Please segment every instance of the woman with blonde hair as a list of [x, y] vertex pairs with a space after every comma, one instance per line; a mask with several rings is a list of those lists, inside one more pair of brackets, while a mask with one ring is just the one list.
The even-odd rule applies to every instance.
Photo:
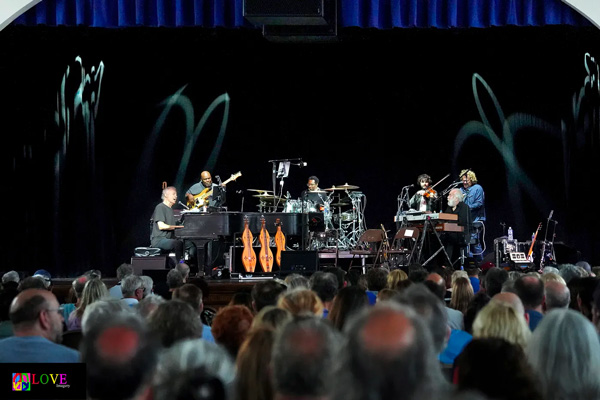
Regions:
[[107, 287], [100, 278], [95, 278], [89, 280], [85, 283], [79, 304], [77, 308], [70, 313], [67, 323], [67, 330], [77, 330], [81, 329], [81, 323], [86, 307], [98, 300], [108, 296], [109, 294]]
[[477, 315], [473, 324], [473, 338], [500, 338], [512, 343], [520, 346], [525, 349], [531, 336], [531, 332], [523, 314], [518, 312], [513, 306], [504, 302], [491, 300]]
[[277, 306], [290, 312], [294, 315], [309, 314], [313, 314], [320, 317], [323, 316], [324, 305], [316, 293], [309, 289], [295, 289], [290, 291], [284, 292], [278, 301]]
[[272, 347], [275, 337], [274, 331], [270, 329], [261, 328], [252, 331], [241, 346], [236, 359], [237, 369], [236, 389], [237, 396], [237, 400], [269, 400], [273, 398], [273, 389], [270, 379], [263, 379], [269, 372], [272, 351]]
[[403, 270], [399, 269], [395, 269], [388, 274], [387, 281], [387, 289], [389, 289], [396, 290], [398, 286], [399, 282], [403, 281], [408, 279], [408, 275]]
[[460, 311], [464, 315], [471, 301], [474, 296], [474, 292], [471, 284], [469, 278], [459, 277], [454, 282], [452, 286], [452, 291], [451, 298], [449, 306], [453, 309]]

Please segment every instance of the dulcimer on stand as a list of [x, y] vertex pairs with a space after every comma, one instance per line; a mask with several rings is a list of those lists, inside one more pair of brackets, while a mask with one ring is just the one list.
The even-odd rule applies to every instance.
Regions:
[[273, 263], [273, 254], [269, 246], [270, 242], [270, 236], [265, 226], [265, 219], [263, 215], [261, 218], [261, 229], [259, 239], [261, 244], [261, 248], [259, 258], [262, 268], [265, 273], [269, 273], [272, 271]]
[[252, 246], [253, 238], [252, 234], [249, 228], [249, 222], [248, 217], [244, 217], [244, 223], [245, 227], [242, 236], [242, 241], [244, 245], [242, 256], [242, 263], [246, 272], [254, 272], [257, 260], [256, 254]]
[[282, 224], [279, 218], [277, 218], [275, 224], [277, 227], [277, 231], [275, 235], [275, 241], [277, 249], [276, 257], [276, 261], [278, 266], [281, 267], [281, 252], [286, 250], [285, 249], [286, 240], [281, 228]]

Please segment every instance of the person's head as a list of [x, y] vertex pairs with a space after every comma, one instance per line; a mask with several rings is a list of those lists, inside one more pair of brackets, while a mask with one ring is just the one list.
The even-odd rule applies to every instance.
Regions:
[[199, 314], [188, 304], [178, 300], [171, 300], [159, 305], [156, 310], [151, 315], [148, 320], [148, 326], [153, 336], [157, 338], [164, 347], [169, 347], [180, 340], [197, 338], [201, 337], [203, 329]]
[[117, 269], [116, 273], [118, 281], [122, 281], [126, 276], [133, 275], [133, 269], [132, 265], [127, 263], [122, 263]]
[[37, 270], [33, 275], [33, 277], [36, 277], [42, 279], [47, 290], [48, 289], [49, 289], [52, 284], [51, 278], [51, 274], [46, 270], [42, 269], [41, 270]]
[[309, 280], [310, 285], [310, 289], [316, 293], [319, 297], [323, 303], [328, 303], [332, 301], [336, 295], [338, 290], [338, 279], [333, 273], [318, 271], [311, 276]]
[[331, 273], [336, 276], [338, 284], [338, 290], [346, 286], [346, 273], [342, 268], [338, 267], [330, 266], [332, 267], [327, 267], [323, 269], [323, 272], [326, 272]]
[[367, 273], [367, 283], [369, 291], [378, 291], [386, 287], [389, 270], [383, 267], [375, 267], [370, 269]]
[[455, 362], [456, 367], [455, 380], [459, 391], [476, 390], [484, 394], [491, 399], [538, 400], [542, 399], [537, 380], [532, 369], [529, 365], [522, 347], [498, 338], [478, 338], [471, 341], [463, 350]]
[[485, 292], [480, 292], [474, 295], [470, 302], [464, 315], [464, 330], [470, 334], [472, 334], [472, 326], [475, 319], [480, 310], [488, 304], [491, 299]]
[[531, 332], [523, 314], [518, 312], [515, 308], [506, 303], [492, 300], [479, 312], [473, 323], [473, 338], [500, 338], [525, 348], [531, 336]]
[[487, 270], [484, 280], [484, 286], [487, 294], [492, 297], [502, 291], [502, 286], [508, 278], [508, 272], [502, 268], [493, 267]]
[[281, 396], [316, 398], [329, 398], [332, 394], [341, 356], [342, 340], [332, 327], [321, 318], [297, 316], [283, 327], [277, 334], [274, 342], [271, 360], [272, 379], [274, 392]]
[[449, 333], [447, 325], [448, 321], [447, 313], [445, 305], [441, 299], [430, 291], [424, 284], [413, 285], [406, 289], [398, 296], [394, 300], [401, 304], [412, 307], [427, 326], [431, 332], [434, 348], [438, 353], [442, 351]]
[[81, 299], [78, 307], [76, 313], [79, 318], [83, 317], [84, 312], [89, 305], [109, 295], [108, 291], [105, 284], [103, 283], [101, 279], [96, 278], [94, 279], [88, 280], [84, 287]]
[[132, 315], [136, 317], [133, 309], [118, 299], [109, 297], [97, 301], [89, 305], [86, 309], [81, 322], [83, 336], [89, 335], [89, 334], [102, 328], [114, 319], [124, 318], [128, 318]]
[[265, 379], [265, 371], [269, 370], [275, 333], [273, 330], [262, 328], [260, 329], [252, 330], [241, 346], [236, 359], [237, 371], [237, 393], [243, 394], [243, 398], [247, 400], [260, 400], [273, 398], [273, 391], [270, 379]]
[[409, 267], [408, 276], [409, 280], [414, 283], [420, 283], [424, 281], [427, 277], [429, 273], [428, 272], [422, 265], [418, 264], [411, 264]]
[[176, 269], [171, 269], [167, 274], [167, 285], [171, 291], [183, 285], [184, 283], [184, 278], [180, 271]]
[[158, 295], [150, 294], [142, 299], [135, 307], [136, 311], [140, 314], [140, 316], [146, 320], [148, 320], [151, 315], [157, 310], [160, 305], [166, 302], [164, 298]]
[[399, 269], [394, 269], [396, 270], [393, 270], [388, 274], [386, 287], [390, 289], [396, 289], [398, 285], [399, 282], [403, 281], [408, 279], [408, 275], [403, 270]]
[[275, 331], [279, 329], [293, 318], [292, 314], [287, 310], [274, 306], [266, 306], [253, 318], [251, 330], [262, 329], [270, 329]]
[[212, 186], [212, 177], [209, 171], [203, 171], [200, 176], [201, 180], [201, 183], [207, 188]]
[[535, 309], [541, 306], [544, 301], [545, 292], [544, 287], [544, 283], [537, 277], [530, 275], [525, 275], [517, 279], [514, 284], [515, 293], [518, 295], [526, 309]]
[[578, 310], [591, 321], [592, 319], [592, 313], [593, 295], [595, 290], [598, 286], [598, 278], [592, 277], [587, 277], [583, 278], [574, 278], [569, 282], [568, 286], [571, 293], [571, 302], [570, 307]]
[[[440, 370], [436, 348], [432, 340], [430, 331], [421, 315], [417, 315], [411, 307], [388, 301], [369, 308], [365, 308], [347, 324], [344, 330], [348, 337], [347, 350], [347, 363], [344, 367], [349, 374], [348, 382], [343, 382], [339, 385], [347, 391], [346, 398], [355, 399], [375, 398], [388, 399], [436, 398], [435, 392], [444, 380]], [[419, 285], [412, 285], [408, 290]]]
[[88, 398], [96, 400], [107, 399], [125, 400], [147, 395], [154, 370], [157, 363], [158, 349], [147, 335], [147, 331], [141, 318], [131, 313], [125, 318], [114, 317], [101, 326], [84, 336], [81, 348], [83, 360], [86, 364], [86, 369]]
[[324, 308], [323, 303], [315, 292], [309, 289], [295, 289], [284, 293], [279, 299], [277, 305], [279, 307], [290, 311], [293, 315], [310, 314], [317, 316], [322, 316]]
[[468, 275], [466, 271], [462, 270], [457, 270], [453, 272], [451, 276], [451, 286], [449, 287], [453, 287], [455, 283], [455, 281], [459, 278], [464, 278], [468, 279]]
[[369, 305], [368, 297], [365, 291], [358, 287], [354, 286], [350, 286], [341, 289], [338, 293], [333, 301], [333, 304], [327, 318], [330, 320], [334, 327], [341, 331], [342, 331], [345, 324], [352, 315]]
[[272, 281], [268, 281], [264, 282], [259, 282], [254, 285], [251, 292], [254, 310], [255, 312], [259, 312], [262, 308], [268, 305], [276, 305], [279, 297], [282, 293], [286, 291], [286, 287], [278, 282]]
[[457, 310], [462, 312], [464, 315], [470, 302], [474, 295], [473, 288], [468, 278], [460, 277], [454, 281], [452, 289], [451, 301], [450, 302], [450, 307]]
[[426, 189], [431, 185], [432, 181], [431, 177], [429, 175], [425, 174], [422, 174], [417, 177], [417, 185], [422, 189]]
[[27, 277], [19, 282], [18, 287], [18, 291], [20, 292], [24, 291], [28, 289], [38, 289], [47, 290], [45, 283], [43, 279], [39, 277]]
[[2, 275], [2, 284], [4, 285], [10, 282], [19, 283], [20, 279], [19, 273], [13, 270], [9, 271]]
[[308, 181], [307, 186], [309, 191], [312, 191], [317, 190], [319, 182], [319, 178], [315, 176], [310, 176], [308, 179]]
[[26, 289], [18, 294], [13, 300], [9, 312], [9, 316], [12, 323], [15, 336], [40, 336], [58, 344], [62, 341], [63, 325], [64, 319], [58, 302], [55, 295], [44, 289]]
[[73, 294], [74, 292], [76, 298], [79, 300], [81, 299], [83, 295], [83, 291], [86, 284], [89, 280], [88, 276], [83, 275], [73, 280], [72, 284]]
[[144, 275], [143, 275], [139, 277], [142, 279], [144, 288], [143, 297], [145, 298], [153, 293], [153, 291], [154, 285], [153, 280], [150, 276]]
[[225, 386], [225, 395], [214, 399], [228, 399], [233, 398], [234, 386], [236, 375], [235, 365], [229, 354], [220, 346], [202, 339], [189, 339], [178, 342], [171, 347], [162, 351], [156, 370], [153, 385], [153, 399], [158, 400], [187, 399], [210, 400], [215, 388], [212, 384], [207, 387], [204, 381], [199, 382], [196, 380], [208, 374], [217, 378]]
[[452, 189], [449, 193], [447, 199], [447, 203], [449, 207], [456, 207], [459, 203], [463, 201], [463, 195], [460, 189]]
[[460, 174], [463, 185], [464, 188], [467, 189], [477, 183], [477, 178], [475, 173], [471, 170], [465, 169], [467, 170], [462, 170]]
[[584, 269], [576, 266], [572, 264], [563, 264], [558, 266], [559, 272], [567, 284], [574, 278], [582, 278], [588, 276]]
[[123, 298], [136, 298], [139, 302], [143, 297], [144, 291], [143, 280], [139, 276], [133, 275], [129, 275], [124, 278], [121, 282], [121, 286]]
[[556, 308], [568, 308], [570, 303], [570, 292], [566, 284], [562, 283], [558, 281], [548, 281], [545, 285], [545, 310], [546, 312]]
[[600, 398], [600, 347], [597, 333], [592, 324], [581, 314], [572, 310], [564, 309], [555, 309], [545, 315], [536, 328], [526, 352], [530, 363], [540, 379], [545, 398], [549, 400], [560, 399], [582, 399]]
[[235, 358], [252, 325], [253, 316], [250, 310], [244, 306], [236, 305], [234, 306], [227, 306], [220, 309], [215, 316], [212, 323], [211, 330], [216, 343], [223, 345], [226, 348], [233, 358]]
[[543, 274], [540, 279], [545, 283], [543, 284], [545, 284], [551, 281], [559, 282], [565, 285], [566, 287], [566, 281], [557, 273], [552, 272], [548, 272]]
[[201, 313], [203, 309], [203, 295], [202, 290], [195, 285], [191, 284], [184, 284], [173, 291], [172, 298], [188, 303], [197, 313]]
[[309, 279], [302, 275], [298, 274], [291, 274], [287, 276], [286, 277], [284, 281], [286, 284], [288, 289], [307, 288], [309, 288], [310, 284], [309, 283]]
[[190, 269], [189, 265], [186, 263], [178, 263], [175, 268], [176, 270], [180, 272], [183, 278], [185, 284], [186, 281], [187, 283], [188, 276], [189, 278]]
[[163, 201], [163, 203], [170, 207], [172, 207], [177, 201], [177, 191], [175, 187], [171, 186], [164, 188], [162, 192], [161, 198]]
[[437, 298], [445, 303], [445, 297], [446, 291], [445, 286], [443, 282], [444, 282], [442, 279], [441, 283], [439, 280], [433, 279], [428, 279], [421, 283], [423, 285], [434, 294]]

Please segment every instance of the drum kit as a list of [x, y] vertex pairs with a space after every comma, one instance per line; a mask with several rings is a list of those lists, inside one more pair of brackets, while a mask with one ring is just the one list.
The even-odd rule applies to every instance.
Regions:
[[282, 209], [286, 213], [324, 212], [325, 232], [311, 232], [310, 249], [317, 250], [330, 247], [336, 247], [340, 249], [350, 249], [356, 245], [362, 233], [366, 228], [366, 222], [364, 216], [364, 211], [366, 204], [366, 197], [362, 192], [356, 191], [360, 187], [347, 184], [316, 191], [308, 191], [307, 195], [316, 194], [324, 201], [322, 205], [308, 199], [290, 199], [289, 192], [287, 197], [275, 196], [272, 190], [247, 189], [258, 193], [252, 196], [259, 199], [259, 212], [274, 212]]

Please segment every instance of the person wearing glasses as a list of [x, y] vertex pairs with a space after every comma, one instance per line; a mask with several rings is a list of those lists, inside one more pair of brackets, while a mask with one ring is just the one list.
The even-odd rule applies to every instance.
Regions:
[[143, 299], [144, 293], [144, 285], [143, 280], [139, 276], [133, 275], [129, 275], [123, 279], [121, 286], [123, 297], [124, 298], [120, 300], [131, 307], [135, 306], [139, 301]]
[[12, 302], [9, 313], [11, 321], [13, 322], [14, 336], [0, 340], [0, 363], [79, 363], [81, 358], [79, 352], [59, 344], [62, 340], [64, 318], [58, 301], [55, 295], [49, 291], [38, 289], [28, 289], [19, 293]]

